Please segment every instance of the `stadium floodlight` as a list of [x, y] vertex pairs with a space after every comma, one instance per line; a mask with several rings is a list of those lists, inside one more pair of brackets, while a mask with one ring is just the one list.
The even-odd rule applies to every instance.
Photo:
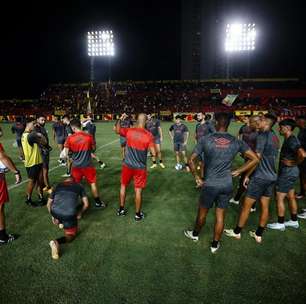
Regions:
[[113, 32], [110, 30], [105, 30], [101, 31], [92, 31], [88, 32], [87, 36], [88, 44], [88, 56], [93, 57], [100, 57], [107, 56], [111, 57], [115, 55], [114, 40]]
[[233, 23], [231, 24], [227, 24], [226, 26], [225, 45], [225, 51], [228, 52], [254, 51], [255, 49], [256, 35], [256, 24], [254, 23], [243, 24], [241, 23]]

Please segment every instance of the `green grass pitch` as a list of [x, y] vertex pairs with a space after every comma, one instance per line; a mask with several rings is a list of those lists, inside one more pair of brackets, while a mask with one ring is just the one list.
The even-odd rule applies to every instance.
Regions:
[[[127, 198], [128, 215], [124, 218], [114, 215], [117, 207], [120, 176], [120, 151], [117, 137], [112, 130], [113, 123], [99, 123], [97, 127], [97, 146], [100, 147], [97, 153], [107, 164], [107, 169], [98, 171], [101, 196], [110, 205], [103, 211], [91, 208], [80, 222], [80, 233], [77, 239], [71, 244], [63, 246], [62, 256], [59, 261], [52, 261], [48, 241], [62, 235], [62, 231], [53, 225], [46, 208], [32, 208], [25, 205], [25, 184], [10, 190], [10, 203], [6, 205], [7, 227], [8, 232], [20, 234], [20, 238], [10, 245], [0, 247], [0, 270], [1, 276], [0, 303], [83, 303], [196, 303], [305, 303], [306, 291], [306, 223], [300, 220], [301, 229], [296, 230], [288, 229], [284, 232], [266, 231], [263, 244], [257, 245], [246, 233], [257, 226], [259, 213], [252, 214], [240, 242], [223, 237], [220, 251], [215, 255], [211, 254], [209, 248], [212, 235], [214, 219], [214, 210], [209, 214], [207, 223], [202, 232], [198, 243], [194, 243], [183, 236], [184, 229], [193, 227], [199, 194], [191, 174], [174, 170], [175, 161], [168, 133], [169, 123], [163, 123], [164, 137], [163, 150], [166, 169], [149, 170], [148, 186], [144, 193], [143, 209], [146, 215], [144, 222], [135, 222], [133, 218], [134, 213], [133, 190], [131, 186]], [[26, 177], [23, 165], [17, 158], [17, 149], [12, 146], [14, 138], [10, 131], [10, 126], [2, 124], [5, 136], [0, 139], [6, 150], [21, 170], [25, 181]], [[230, 206], [226, 219], [226, 227], [233, 227], [236, 222], [240, 207]], [[49, 174], [52, 184], [60, 181], [65, 168], [56, 168]], [[54, 147], [51, 157], [50, 168], [57, 167], [58, 150]], [[275, 201], [271, 205], [271, 220], [276, 219], [275, 210]], [[236, 135], [239, 125], [233, 123], [230, 131]], [[13, 174], [7, 174], [8, 184], [13, 185]], [[234, 166], [239, 166], [242, 160], [238, 156]], [[194, 145], [193, 140], [189, 140], [189, 153]], [[189, 129], [193, 133], [195, 124], [188, 124]], [[300, 207], [306, 207], [305, 200], [300, 202]]]

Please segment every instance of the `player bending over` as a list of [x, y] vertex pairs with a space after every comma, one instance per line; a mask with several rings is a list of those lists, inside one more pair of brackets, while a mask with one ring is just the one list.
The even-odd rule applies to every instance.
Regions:
[[147, 179], [147, 173], [146, 166], [148, 150], [150, 150], [153, 160], [155, 160], [156, 151], [155, 150], [154, 139], [151, 133], [145, 129], [147, 119], [146, 114], [139, 114], [137, 121], [136, 126], [132, 128], [121, 128], [121, 124], [120, 121], [125, 119], [125, 114], [123, 114], [115, 126], [116, 133], [125, 138], [126, 140], [126, 149], [125, 156], [122, 167], [120, 197], [120, 205], [116, 215], [120, 216], [124, 216], [128, 213], [125, 209], [126, 189], [132, 179], [134, 180], [135, 198], [135, 220], [140, 221], [145, 217], [141, 210], [142, 204], [142, 192], [146, 185]]
[[[196, 183], [202, 187], [199, 201], [199, 205], [197, 217], [194, 229], [184, 231], [185, 236], [195, 241], [199, 241], [199, 234], [206, 221], [208, 213], [215, 203], [216, 207], [215, 212], [215, 223], [213, 240], [211, 244], [211, 252], [214, 253], [220, 248], [220, 241], [224, 227], [225, 212], [229, 204], [233, 189], [232, 176], [238, 176], [245, 171], [249, 171], [258, 164], [258, 159], [255, 153], [242, 141], [227, 133], [228, 128], [230, 123], [230, 119], [227, 113], [218, 113], [215, 115], [216, 125], [216, 132], [206, 136], [202, 137], [196, 146], [191, 156], [189, 163], [191, 171], [195, 178]], [[196, 158], [203, 154], [204, 152], [204, 181], [198, 176], [195, 165]], [[232, 163], [238, 153], [240, 153], [249, 160], [241, 167], [231, 172]]]
[[[78, 230], [78, 222], [82, 217], [83, 213], [88, 209], [89, 205], [88, 199], [86, 195], [85, 191], [82, 185], [75, 182], [71, 177], [66, 179], [61, 183], [56, 186], [50, 197], [48, 201], [47, 207], [49, 212], [52, 216], [52, 220], [55, 225], [62, 225], [64, 229], [64, 236], [50, 241], [51, 253], [53, 259], [59, 259], [60, 253], [60, 246], [63, 244], [72, 242], [75, 238]], [[80, 198], [83, 205], [79, 208]]]

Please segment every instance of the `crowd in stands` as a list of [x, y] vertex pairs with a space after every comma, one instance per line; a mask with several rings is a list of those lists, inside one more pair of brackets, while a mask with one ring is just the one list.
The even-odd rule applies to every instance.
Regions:
[[[32, 102], [11, 100], [0, 101], [1, 111], [0, 115], [17, 114], [30, 114], [42, 111], [47, 114], [52, 114], [56, 111], [63, 111], [67, 113], [81, 113], [87, 111], [89, 96], [91, 101], [91, 109], [96, 113], [100, 114], [130, 112], [130, 113], [145, 112], [157, 113], [161, 111], [182, 112], [193, 112], [202, 111], [207, 112], [245, 110], [272, 110], [280, 115], [287, 112], [297, 116], [306, 112], [306, 84], [296, 79], [284, 80], [264, 80], [200, 81], [131, 81], [107, 83], [97, 83], [92, 85], [88, 83], [80, 84], [59, 84], [50, 86], [41, 94], [40, 99]], [[229, 94], [239, 95], [233, 105], [229, 107], [222, 104], [223, 99]]]

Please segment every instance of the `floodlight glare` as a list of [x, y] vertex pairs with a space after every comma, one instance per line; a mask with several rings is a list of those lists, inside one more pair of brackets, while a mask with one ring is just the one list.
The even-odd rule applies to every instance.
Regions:
[[252, 23], [244, 24], [238, 23], [234, 23], [232, 24], [227, 24], [226, 26], [225, 49], [226, 52], [230, 52], [251, 51], [255, 50], [256, 33], [255, 24], [256, 23], [250, 24]]
[[97, 56], [113, 56], [115, 55], [114, 46], [114, 39], [112, 31], [104, 30], [102, 31], [92, 31], [87, 33], [88, 47], [88, 56], [92, 57], [92, 56], [96, 57]]

